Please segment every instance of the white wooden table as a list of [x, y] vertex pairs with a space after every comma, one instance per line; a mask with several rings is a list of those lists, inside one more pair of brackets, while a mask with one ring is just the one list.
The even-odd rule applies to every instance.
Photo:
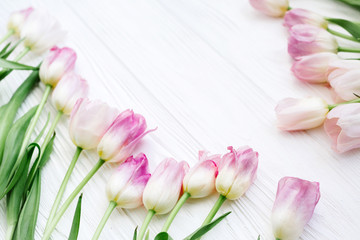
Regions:
[[[259, 152], [260, 158], [257, 180], [244, 197], [234, 202], [226, 202], [220, 212], [233, 211], [225, 220], [203, 239], [232, 239], [255, 240], [259, 233], [263, 239], [273, 239], [270, 223], [270, 216], [278, 181], [282, 176], [294, 176], [320, 182], [321, 198], [313, 216], [301, 239], [314, 240], [359, 239], [360, 231], [360, 167], [359, 150], [340, 155], [331, 150], [329, 140], [321, 127], [308, 132], [286, 133], [279, 131], [275, 125], [274, 107], [279, 100], [285, 97], [321, 96], [331, 102], [329, 90], [324, 87], [304, 84], [296, 80], [290, 72], [291, 60], [287, 53], [287, 32], [282, 26], [282, 20], [265, 17], [251, 8], [247, 0], [109, 0], [95, 1], [78, 0], [46, 1], [7, 0], [0, 2], [0, 33], [5, 34], [5, 26], [10, 12], [30, 6], [45, 8], [58, 18], [64, 29], [68, 29], [68, 37], [63, 44], [74, 48], [78, 54], [77, 70], [90, 82], [92, 98], [99, 98], [122, 109], [132, 108], [146, 117], [149, 127], [158, 127], [157, 131], [148, 135], [135, 152], [143, 151], [148, 156], [152, 170], [165, 156], [188, 161], [191, 166], [196, 162], [198, 149], [206, 149], [214, 153], [225, 153], [227, 146], [249, 145]], [[67, 129], [68, 119], [63, 118], [58, 126], [54, 152], [42, 175], [42, 191], [40, 211], [35, 239], [40, 239], [54, 198], [75, 149], [69, 138]], [[84, 189], [83, 208], [79, 239], [90, 239], [108, 204], [104, 188], [113, 166], [107, 165], [96, 175]], [[169, 231], [175, 239], [181, 239], [200, 225], [216, 199], [215, 195], [203, 200], [190, 200], [179, 213]], [[134, 228], [142, 223], [146, 213], [144, 208], [129, 211], [116, 210], [110, 218], [100, 239], [131, 239]], [[293, 6], [313, 7], [326, 16], [355, 18], [359, 13], [331, 0], [311, 1], [293, 1]], [[97, 160], [97, 155], [95, 151], [82, 153], [65, 195], [67, 196]], [[4, 81], [0, 82], [0, 104], [4, 104], [28, 73], [15, 71]], [[75, 207], [75, 202], [63, 217], [53, 235], [53, 239], [67, 239]], [[21, 109], [20, 115], [39, 101], [43, 90], [41, 85], [28, 98]], [[152, 238], [161, 228], [167, 216], [156, 216], [150, 226]], [[0, 206], [0, 239], [4, 236], [6, 228], [5, 215], [5, 203], [2, 199]], [[45, 122], [47, 112], [56, 113], [50, 101], [40, 120], [38, 128]], [[37, 63], [40, 59], [30, 55], [23, 59], [23, 63]]]

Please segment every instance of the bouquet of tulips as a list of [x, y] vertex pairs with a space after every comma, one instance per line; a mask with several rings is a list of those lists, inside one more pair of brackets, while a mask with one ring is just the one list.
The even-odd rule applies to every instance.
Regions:
[[[360, 62], [357, 58], [344, 58], [338, 55], [342, 52], [353, 53], [360, 53], [360, 48], [356, 49], [338, 45], [336, 37], [355, 42], [360, 43], [360, 26], [357, 22], [353, 22], [345, 19], [323, 17], [309, 10], [290, 7], [288, 0], [249, 0], [252, 6], [265, 14], [274, 17], [283, 17], [285, 27], [289, 30], [288, 51], [294, 62], [291, 70], [300, 81], [312, 84], [320, 84], [330, 87], [334, 94], [334, 104], [329, 104], [319, 97], [310, 97], [302, 99], [288, 98], [280, 101], [275, 110], [278, 120], [278, 128], [287, 131], [295, 131], [315, 128], [324, 124], [324, 128], [327, 134], [332, 140], [332, 146], [334, 150], [341, 153], [360, 147], [360, 135], [357, 130], [360, 125], [360, 103]], [[339, 0], [358, 9], [360, 5], [358, 1]], [[334, 25], [343, 28], [343, 33], [333, 30]]]
[[[91, 100], [87, 98], [89, 87], [86, 81], [75, 70], [76, 54], [73, 49], [66, 47], [60, 48], [55, 46], [64, 34], [56, 20], [44, 11], [29, 8], [12, 14], [8, 24], [8, 32], [0, 41], [1, 45], [9, 41], [0, 52], [0, 80], [4, 79], [14, 70], [31, 70], [32, 72], [7, 103], [0, 108], [0, 199], [6, 198], [6, 218], [8, 227], [5, 239], [33, 239], [38, 215], [41, 192], [41, 174], [43, 166], [49, 161], [54, 143], [56, 126], [64, 115], [70, 115], [69, 124], [70, 137], [74, 145], [74, 155], [65, 174], [49, 214], [42, 239], [49, 239], [56, 226], [73, 201], [78, 197], [78, 201], [68, 239], [78, 239], [81, 214], [82, 189], [105, 163], [116, 163], [118, 166], [110, 178], [106, 189], [109, 205], [93, 236], [94, 240], [99, 238], [111, 213], [115, 208], [130, 209], [144, 206], [148, 213], [140, 228], [134, 230], [134, 240], [149, 239], [150, 234], [147, 229], [154, 215], [169, 214], [160, 233], [156, 233], [155, 240], [172, 239], [168, 232], [171, 225], [178, 212], [189, 198], [204, 198], [217, 191], [219, 197], [203, 223], [184, 239], [199, 239], [214, 227], [231, 212], [226, 213], [213, 220], [225, 200], [236, 200], [243, 196], [255, 180], [258, 166], [258, 153], [246, 146], [236, 149], [229, 147], [226, 154], [209, 155], [207, 151], [199, 151], [199, 162], [190, 168], [185, 161], [180, 162], [168, 157], [158, 165], [154, 172], [150, 175], [148, 158], [143, 153], [133, 156], [133, 151], [143, 137], [156, 129], [148, 130], [145, 117], [130, 110], [120, 111], [99, 100]], [[291, 177], [285, 177], [280, 180], [271, 218], [275, 238], [283, 240], [298, 238], [311, 217], [320, 198], [319, 183]], [[97, 148], [99, 160], [61, 205], [69, 179], [82, 152]], [[17, 111], [40, 79], [46, 87], [39, 103], [14, 122]], [[34, 139], [33, 134], [51, 92], [53, 103], [58, 112], [49, 125], [50, 117], [45, 125], [39, 129], [39, 134]], [[35, 68], [18, 62], [30, 51], [38, 54], [47, 53], [42, 62]], [[19, 55], [12, 60], [8, 60], [14, 50], [19, 47], [21, 42], [24, 48]], [[14, 42], [17, 36], [21, 39]]]

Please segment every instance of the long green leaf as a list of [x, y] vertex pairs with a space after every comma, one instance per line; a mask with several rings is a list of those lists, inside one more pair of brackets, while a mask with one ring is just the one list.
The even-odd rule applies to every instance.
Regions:
[[81, 214], [81, 210], [82, 198], [83, 194], [82, 193], [79, 197], [76, 208], [74, 215], [71, 229], [70, 234], [68, 240], [77, 240], [79, 231], [80, 223]]
[[0, 67], [4, 68], [4, 69], [21, 70], [38, 70], [39, 68], [40, 67], [36, 67], [23, 64], [17, 62], [11, 61], [1, 58], [0, 59]]
[[27, 198], [20, 214], [19, 220], [13, 240], [33, 240], [34, 238], [35, 229], [39, 210], [40, 196], [41, 191], [40, 170], [36, 176], [28, 197]]
[[0, 52], [0, 57], [1, 57], [6, 54], [8, 48], [10, 47], [11, 43], [10, 41], [8, 44], [6, 44]]
[[339, 1], [349, 5], [354, 8], [358, 10], [360, 10], [360, 1], [358, 0], [337, 0]]
[[134, 231], [133, 238], [133, 240], [137, 240], [137, 228], [139, 227], [136, 227]]
[[228, 212], [226, 213], [214, 220], [208, 224], [201, 227], [191, 234], [184, 239], [185, 240], [194, 240], [199, 238], [206, 234], [209, 231], [213, 228], [220, 222], [228, 215], [232, 212]]
[[356, 39], [359, 41], [360, 41], [360, 24], [350, 21], [344, 19], [328, 18], [327, 20], [330, 22], [335, 24], [343, 28], [348, 32]]
[[35, 106], [27, 112], [24, 116], [17, 120], [11, 128], [5, 142], [5, 150], [4, 150], [2, 163], [0, 169], [0, 198], [1, 200], [10, 189], [6, 189], [11, 180], [12, 179], [10, 175], [13, 169], [13, 165], [14, 165], [18, 157], [20, 150], [26, 131], [31, 120], [35, 113], [37, 106]]
[[24, 39], [21, 39], [17, 41], [8, 51], [2, 52], [0, 54], [0, 58], [4, 59], [8, 59], [7, 58], [17, 47], [23, 40]]
[[166, 232], [160, 232], [159, 235], [158, 233], [154, 239], [155, 240], [173, 240], [173, 238]]
[[15, 118], [17, 112], [22, 103], [29, 94], [33, 88], [39, 81], [39, 75], [38, 71], [33, 71], [29, 76], [21, 85], [15, 92], [9, 102], [1, 107], [0, 108], [0, 167], [2, 161], [5, 143], [7, 136]]

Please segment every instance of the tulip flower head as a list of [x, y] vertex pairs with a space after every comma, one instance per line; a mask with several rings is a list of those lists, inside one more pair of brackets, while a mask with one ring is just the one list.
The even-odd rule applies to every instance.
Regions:
[[308, 223], [312, 216], [320, 197], [319, 186], [319, 182], [313, 182], [291, 177], [284, 177], [279, 182], [276, 197], [272, 211], [271, 221], [274, 235], [277, 239], [286, 240], [291, 240], [298, 239], [302, 232], [305, 225]]
[[17, 36], [19, 36], [22, 28], [25, 22], [30, 15], [34, 10], [32, 7], [29, 7], [29, 8], [14, 12], [11, 14], [7, 25], [8, 30], [11, 30]]
[[60, 26], [56, 19], [50, 15], [46, 12], [41, 10], [34, 10], [26, 20], [20, 31], [21, 38], [24, 38], [23, 44], [32, 51], [40, 54], [46, 51], [54, 46], [62, 40], [65, 36], [65, 31], [61, 30]]
[[348, 71], [343, 74], [339, 75], [336, 71], [329, 75], [328, 80], [331, 86], [337, 95], [342, 99], [348, 101], [358, 98], [353, 94], [360, 94], [360, 70], [358, 69], [354, 69]]
[[258, 164], [258, 153], [254, 151], [250, 148], [247, 145], [236, 150], [231, 147], [227, 148], [231, 151], [224, 155], [220, 161], [218, 165], [219, 173], [216, 179], [216, 189], [220, 194], [224, 196], [228, 199], [233, 200], [240, 198], [248, 189], [255, 180]]
[[142, 197], [144, 189], [151, 175], [148, 168], [148, 161], [145, 154], [141, 153], [135, 157], [131, 156], [122, 164], [115, 170], [109, 181], [107, 185], [106, 191], [109, 201], [115, 201], [118, 207], [123, 208], [134, 208], [138, 207], [142, 205]]
[[45, 85], [50, 85], [53, 87], [55, 87], [62, 77], [66, 74], [73, 71], [77, 57], [76, 53], [73, 49], [65, 47], [63, 48], [53, 47], [47, 55], [40, 67], [39, 73], [40, 79]]
[[337, 53], [338, 49], [338, 45], [336, 40], [333, 35], [326, 31], [325, 29], [314, 26], [307, 24], [299, 24], [290, 28], [290, 36], [288, 40], [288, 51], [291, 56], [295, 59], [299, 57], [314, 54], [314, 53], [327, 52]]
[[332, 146], [335, 151], [342, 153], [350, 150], [355, 149], [360, 147], [360, 103], [352, 103], [341, 105], [336, 107], [330, 111], [324, 124], [324, 128], [327, 134], [332, 140]]
[[250, 0], [250, 5], [251, 3], [252, 7], [261, 12], [269, 16], [274, 17], [283, 17], [289, 7], [289, 1], [287, 0]]
[[55, 106], [57, 110], [62, 112], [68, 115], [70, 114], [78, 99], [87, 97], [89, 88], [87, 81], [80, 76], [74, 73], [69, 73], [62, 77], [60, 82], [58, 83], [53, 92], [52, 99]]
[[103, 136], [114, 121], [118, 113], [117, 109], [109, 107], [107, 104], [98, 100], [90, 100], [86, 98], [82, 98], [77, 101], [71, 113], [70, 118], [69, 130], [70, 136], [74, 144], [78, 147], [85, 149], [91, 149], [96, 148], [100, 141]]
[[290, 131], [304, 130], [314, 128], [320, 126], [325, 120], [326, 116], [329, 111], [328, 105], [323, 99], [316, 97], [308, 97], [310, 98], [299, 99], [291, 98], [287, 98], [280, 101], [275, 109], [276, 114], [278, 122], [278, 126], [281, 130]]
[[183, 188], [184, 192], [188, 192], [192, 198], [200, 198], [205, 197], [209, 195], [214, 192], [215, 188], [215, 181], [218, 174], [217, 162], [221, 161], [221, 156], [219, 155], [207, 156], [207, 152], [201, 151], [199, 153], [199, 161], [194, 167], [190, 168], [189, 172], [185, 176], [183, 182]]
[[129, 157], [136, 146], [141, 139], [147, 134], [155, 129], [146, 131], [147, 125], [144, 117], [140, 114], [136, 114], [131, 110], [126, 110], [119, 115], [112, 124], [102, 138], [98, 146], [98, 153], [101, 159], [110, 162], [122, 162]]
[[166, 159], [159, 164], [154, 172], [150, 178], [145, 188], [143, 195], [143, 203], [147, 210], [153, 210], [157, 214], [165, 214], [169, 212], [175, 205], [179, 197], [182, 188], [182, 184], [184, 176], [188, 170], [189, 167], [187, 163], [183, 161], [178, 163], [176, 160], [170, 158]]
[[328, 78], [329, 66], [330, 63], [338, 59], [338, 57], [335, 53], [324, 52], [322, 53], [317, 53], [310, 55], [299, 57], [293, 64], [291, 69], [294, 74], [299, 80], [310, 83], [326, 83]]
[[284, 17], [284, 25], [285, 27], [290, 28], [298, 24], [307, 24], [322, 28], [327, 29], [328, 23], [323, 17], [311, 11], [304, 9], [297, 8], [287, 11]]
[[339, 59], [329, 62], [328, 79], [329, 82], [333, 79], [345, 74], [346, 73], [353, 70], [360, 69], [360, 61], [358, 60], [350, 60]]

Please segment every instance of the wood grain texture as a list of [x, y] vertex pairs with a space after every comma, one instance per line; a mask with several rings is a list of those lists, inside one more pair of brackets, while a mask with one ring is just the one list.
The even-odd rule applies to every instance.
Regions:
[[[77, 71], [89, 81], [92, 98], [100, 98], [121, 109], [131, 108], [145, 116], [150, 127], [158, 127], [157, 131], [148, 135], [135, 151], [147, 153], [152, 170], [165, 156], [188, 161], [191, 166], [197, 161], [197, 152], [203, 148], [215, 153], [225, 153], [227, 146], [249, 145], [261, 153], [257, 180], [244, 197], [237, 201], [225, 203], [220, 212], [233, 211], [230, 216], [203, 239], [256, 239], [259, 234], [265, 239], [273, 239], [269, 218], [279, 179], [284, 176], [295, 176], [310, 180], [319, 181], [322, 195], [313, 217], [300, 239], [307, 240], [357, 239], [360, 234], [360, 219], [359, 150], [340, 155], [330, 150], [330, 142], [322, 128], [306, 132], [290, 133], [280, 132], [275, 125], [274, 107], [280, 99], [291, 96], [298, 97], [317, 95], [331, 101], [330, 90], [324, 87], [304, 84], [296, 80], [290, 72], [291, 60], [287, 53], [287, 32], [282, 26], [282, 19], [274, 19], [263, 16], [252, 9], [246, 0], [112, 0], [12, 1], [0, 1], [0, 34], [5, 34], [5, 25], [10, 12], [30, 5], [45, 8], [58, 18], [68, 35], [63, 44], [74, 48], [78, 54]], [[40, 210], [36, 232], [36, 239], [40, 239], [53, 201], [75, 149], [69, 138], [67, 129], [68, 119], [63, 117], [58, 127], [54, 151], [42, 174], [42, 193]], [[79, 239], [90, 239], [108, 204], [104, 188], [113, 166], [107, 165], [84, 187], [83, 208]], [[217, 197], [213, 196], [203, 200], [191, 200], [182, 208], [169, 231], [175, 239], [181, 239], [202, 222]], [[118, 210], [112, 214], [102, 234], [100, 239], [130, 239], [134, 228], [142, 222], [147, 212], [141, 208], [127, 211]], [[329, 0], [293, 2], [292, 6], [312, 7], [325, 16], [355, 18], [359, 15], [345, 6]], [[82, 153], [65, 195], [67, 196], [97, 160], [96, 151]], [[16, 72], [0, 83], [0, 104], [4, 104], [26, 76], [27, 72]], [[53, 239], [67, 239], [76, 203], [74, 202], [61, 221], [53, 235]], [[19, 113], [23, 113], [39, 101], [44, 87], [38, 86], [24, 104]], [[5, 202], [0, 202], [0, 239], [6, 233]], [[152, 236], [161, 229], [166, 216], [156, 216], [150, 226]], [[55, 111], [50, 101], [40, 119], [38, 130], [44, 124], [48, 111], [54, 118]], [[23, 63], [36, 64], [42, 58], [30, 55], [24, 58]]]

